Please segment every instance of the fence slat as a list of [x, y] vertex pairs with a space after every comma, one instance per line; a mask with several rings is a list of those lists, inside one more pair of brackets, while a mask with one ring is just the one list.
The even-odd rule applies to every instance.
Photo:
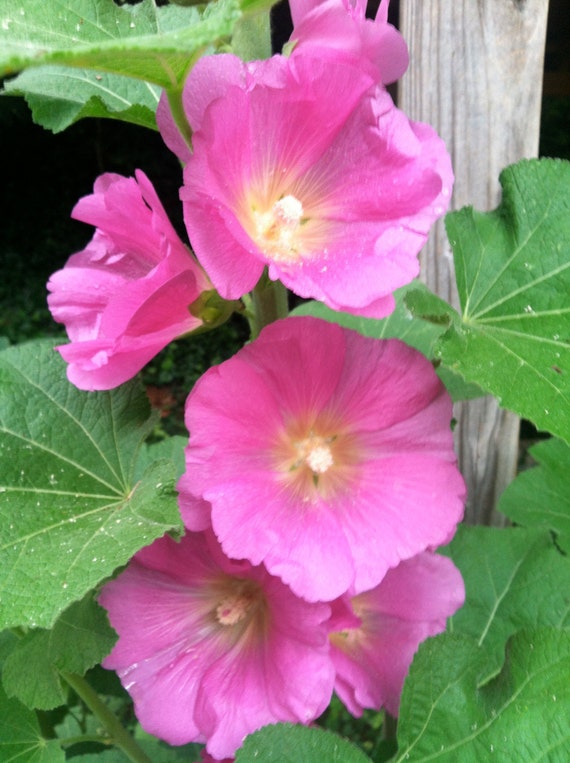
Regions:
[[[499, 173], [505, 166], [525, 157], [537, 156], [538, 150], [545, 38], [549, 0], [400, 0], [399, 27], [410, 48], [411, 64], [399, 85], [398, 100], [400, 107], [413, 119], [431, 123], [445, 140], [452, 157], [456, 179], [452, 203], [453, 210], [469, 204], [483, 211], [496, 207], [500, 199]], [[455, 414], [458, 421], [455, 433], [460, 466], [468, 485], [467, 522], [501, 525], [501, 518], [494, 510], [496, 499], [514, 475], [518, 456], [519, 419], [513, 414], [499, 409], [494, 399], [487, 397], [458, 405]], [[435, 228], [421, 256], [422, 278], [430, 288], [458, 308], [451, 253], [441, 221]]]

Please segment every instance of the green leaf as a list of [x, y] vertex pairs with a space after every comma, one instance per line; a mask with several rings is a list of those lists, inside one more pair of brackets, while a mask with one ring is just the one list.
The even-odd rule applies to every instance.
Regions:
[[98, 73], [92, 70], [67, 67], [44, 66], [25, 70], [16, 78], [5, 83], [5, 91], [11, 95], [24, 96], [32, 112], [35, 122], [55, 133], [61, 132], [79, 119], [87, 117], [113, 118], [156, 130], [155, 113], [161, 90], [156, 86], [140, 81], [102, 72]]
[[[317, 301], [311, 301], [302, 304], [292, 311], [292, 315], [311, 315], [359, 332], [365, 336], [376, 338], [397, 338], [421, 352], [430, 360], [434, 359], [434, 348], [438, 340], [452, 321], [448, 314], [453, 312], [451, 307], [431, 293], [423, 283], [414, 281], [408, 285], [397, 290], [394, 294], [396, 306], [392, 314], [385, 319], [377, 320], [336, 311]], [[462, 379], [447, 368], [441, 366], [436, 370], [455, 401], [475, 398], [485, 393], [475, 384], [466, 384]], [[440, 313], [435, 317], [428, 312], [426, 317], [416, 317], [407, 306], [411, 299], [415, 305], [420, 299], [423, 307], [434, 299]]]
[[4, 763], [65, 763], [65, 755], [57, 740], [46, 740], [42, 737], [36, 715], [17, 700], [9, 699], [0, 685], [0, 760]]
[[177, 481], [184, 472], [186, 467], [185, 462], [184, 448], [188, 445], [188, 438], [177, 435], [167, 437], [163, 440], [150, 444], [144, 443], [140, 449], [135, 468], [135, 479], [140, 478], [148, 468], [158, 460], [166, 460], [171, 461]]
[[552, 159], [523, 161], [504, 170], [500, 177], [503, 190], [503, 200], [496, 210], [483, 214], [466, 208], [447, 216], [446, 223], [449, 239], [453, 248], [462, 315], [454, 314], [451, 326], [437, 342], [436, 354], [444, 365], [497, 397], [500, 404], [534, 423], [538, 429], [551, 432], [570, 442], [570, 307], [567, 302], [570, 291], [570, 162]]
[[306, 763], [370, 763], [370, 758], [355, 746], [335, 734], [315, 727], [310, 728], [286, 723], [267, 726], [247, 737], [243, 745], [236, 753], [236, 763]]
[[552, 763], [567, 763], [570, 738], [570, 631], [543, 628], [519, 632], [509, 641], [504, 669], [494, 681], [481, 688], [477, 688], [477, 674], [481, 667], [481, 652], [471, 639], [448, 633], [428, 640], [421, 645], [412, 665], [402, 696], [398, 727], [399, 752], [395, 763], [433, 761], [441, 763], [476, 763], [490, 760], [535, 763], [540, 760]]
[[[153, 763], [199, 763], [202, 759], [199, 752], [204, 745], [191, 744], [180, 747], [171, 747], [156, 739], [146, 738], [137, 741], [139, 745]], [[124, 753], [116, 749], [72, 757], [73, 763], [127, 763], [127, 759]]]
[[38, 629], [30, 632], [22, 638], [5, 662], [2, 676], [5, 690], [9, 696], [14, 696], [31, 708], [49, 710], [66, 702], [66, 686], [61, 683], [59, 669], [82, 675], [109, 654], [117, 639], [115, 632], [109, 625], [106, 613], [100, 608], [89, 593], [81, 602], [74, 603], [60, 616], [51, 630]]
[[175, 491], [172, 464], [163, 461], [155, 462], [137, 482], [134, 473], [138, 450], [154, 423], [146, 396], [137, 381], [105, 393], [82, 393], [66, 381], [64, 363], [49, 342], [41, 341], [7, 349], [0, 354], [0, 452], [2, 460], [0, 520], [0, 627], [25, 626], [49, 627], [69, 604], [78, 600], [121, 565], [125, 564], [139, 548], [181, 526]]
[[240, 13], [238, 0], [221, 0], [207, 5], [202, 14], [194, 7], [183, 8], [172, 5], [157, 7], [153, 0], [144, 0], [139, 4], [120, 7], [110, 0], [3, 0], [0, 24], [0, 77], [13, 74], [27, 67], [51, 64], [103, 71], [135, 78], [167, 88], [179, 87], [197, 57], [208, 47], [229, 36]]
[[565, 627], [570, 626], [570, 609], [568, 605], [568, 592], [570, 588], [570, 560], [559, 553], [548, 534], [541, 531], [516, 528], [499, 529], [495, 528], [461, 526], [453, 540], [445, 551], [453, 560], [460, 570], [464, 579], [466, 591], [466, 603], [450, 621], [450, 631], [471, 637], [485, 656], [483, 672], [477, 676], [479, 683], [483, 683], [498, 672], [503, 662], [505, 645], [509, 637], [521, 628], [542, 626]]
[[570, 447], [565, 443], [553, 437], [530, 448], [529, 453], [538, 462], [539, 466], [528, 469], [518, 475], [502, 494], [499, 504], [499, 510], [520, 526], [547, 529], [555, 534], [558, 546], [570, 555]]

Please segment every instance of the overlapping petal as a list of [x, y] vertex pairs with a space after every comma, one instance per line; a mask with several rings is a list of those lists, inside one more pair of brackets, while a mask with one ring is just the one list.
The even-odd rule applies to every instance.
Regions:
[[280, 721], [308, 723], [323, 712], [330, 700], [334, 678], [328, 643], [329, 605], [311, 604], [295, 596], [279, 579], [269, 575], [264, 567], [226, 559], [210, 534], [191, 533], [178, 542], [166, 537], [139, 552], [118, 578], [104, 586], [99, 601], [108, 610], [111, 623], [119, 634], [119, 640], [103, 665], [116, 671], [134, 700], [137, 717], [147, 731], [173, 744], [207, 740], [207, 751], [217, 759], [232, 756], [247, 734], [269, 723]]
[[260, 337], [223, 364], [206, 372], [191, 392], [186, 405], [186, 423], [191, 434], [186, 453], [186, 471], [179, 483], [180, 503], [185, 524], [193, 526], [198, 501], [200, 523], [208, 521], [206, 502], [211, 505], [211, 524], [226, 553], [232, 558], [245, 558], [254, 564], [264, 563], [272, 574], [280, 576], [297, 594], [311, 600], [332, 600], [352, 588], [357, 592], [372, 588], [400, 561], [446, 541], [462, 517], [465, 487], [456, 465], [451, 432], [451, 401], [429, 362], [418, 352], [395, 340], [374, 340], [314, 318], [289, 318], [266, 327]]
[[290, 42], [295, 43], [294, 54], [308, 49], [317, 50], [322, 57], [357, 61], [361, 67], [371, 72], [378, 83], [389, 84], [400, 78], [407, 69], [409, 59], [406, 43], [394, 26], [387, 23], [389, 0], [382, 0], [374, 20], [366, 18], [366, 0], [289, 0], [294, 27]]
[[375, 84], [374, 77], [353, 62], [330, 60], [311, 51], [286, 58], [275, 56], [268, 62], [241, 64], [231, 56], [203, 57], [190, 74], [187, 85], [190, 120], [194, 129], [194, 151], [187, 161], [181, 193], [186, 224], [193, 248], [223, 298], [235, 299], [252, 290], [266, 266], [271, 279], [278, 279], [299, 296], [317, 298], [332, 307], [374, 317], [385, 317], [393, 308], [392, 291], [412, 280], [418, 272], [417, 254], [425, 242], [432, 223], [444, 213], [449, 201], [453, 179], [449, 157], [440, 138], [427, 126], [410, 122], [395, 106], [384, 88]]
[[360, 622], [355, 625], [344, 626], [331, 636], [333, 661], [337, 672], [335, 690], [352, 714], [359, 717], [366, 708], [378, 709], [385, 708], [393, 715], [397, 715], [403, 685], [414, 655], [422, 641], [445, 630], [447, 618], [453, 615], [464, 603], [465, 593], [461, 575], [450, 559], [429, 552], [425, 552], [403, 562], [389, 571], [377, 587], [352, 598], [351, 604]]
[[173, 339], [202, 325], [202, 319], [191, 314], [189, 308], [203, 292], [212, 289], [211, 282], [175, 232], [150, 182], [143, 172], [137, 170], [136, 179], [109, 173], [102, 176], [95, 183], [94, 194], [81, 199], [73, 210], [73, 217], [96, 227], [95, 234], [86, 248], [70, 257], [64, 268], [52, 275], [48, 283], [48, 304], [55, 320], [64, 324], [71, 342], [57, 348], [68, 364], [68, 378], [80, 389], [110, 389], [133, 377], [138, 371]]

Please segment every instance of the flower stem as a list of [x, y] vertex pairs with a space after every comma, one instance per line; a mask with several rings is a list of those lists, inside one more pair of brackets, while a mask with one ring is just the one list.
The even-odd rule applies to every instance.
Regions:
[[95, 691], [83, 677], [61, 670], [61, 676], [74, 690], [99, 720], [106, 730], [112, 743], [121, 749], [126, 756], [134, 763], [153, 763], [134, 739], [121, 724], [117, 717], [103, 702]]
[[182, 88], [173, 88], [166, 90], [169, 105], [172, 117], [181, 135], [192, 151], [192, 130], [186, 116], [183, 105], [182, 94]]
[[286, 289], [282, 283], [278, 281], [270, 281], [265, 274], [251, 293], [252, 301], [253, 314], [250, 318], [251, 336], [252, 339], [258, 336], [262, 328], [278, 319], [288, 316], [288, 294]]

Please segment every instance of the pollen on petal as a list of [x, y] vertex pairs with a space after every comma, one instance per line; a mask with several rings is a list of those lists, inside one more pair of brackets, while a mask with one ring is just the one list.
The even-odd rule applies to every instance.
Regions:
[[273, 203], [269, 211], [263, 212], [254, 209], [252, 213], [254, 228], [254, 238], [263, 252], [277, 262], [292, 262], [298, 260], [302, 253], [298, 239], [298, 234], [304, 212], [302, 202], [293, 195], [286, 195]]

